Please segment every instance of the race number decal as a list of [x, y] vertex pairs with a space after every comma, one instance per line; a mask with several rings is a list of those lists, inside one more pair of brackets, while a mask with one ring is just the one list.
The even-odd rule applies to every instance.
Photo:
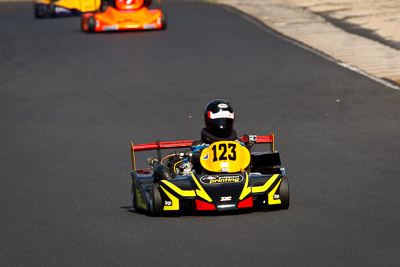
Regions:
[[[211, 147], [213, 151], [214, 157], [213, 155], [213, 160], [214, 162], [220, 160], [218, 161], [227, 160], [236, 160], [236, 144], [231, 144], [233, 143], [228, 144], [224, 143], [221, 143], [217, 145], [212, 145]], [[228, 151], [229, 149], [229, 153]]]
[[117, 8], [121, 10], [132, 10], [137, 9], [143, 6], [144, 2], [144, 0], [116, 0], [115, 3]]
[[241, 145], [240, 143], [232, 141], [221, 141], [213, 143], [210, 147], [203, 149], [200, 159], [201, 164], [203, 167], [205, 169], [212, 172], [226, 172], [230, 173], [243, 171], [250, 163], [250, 154], [247, 148]]

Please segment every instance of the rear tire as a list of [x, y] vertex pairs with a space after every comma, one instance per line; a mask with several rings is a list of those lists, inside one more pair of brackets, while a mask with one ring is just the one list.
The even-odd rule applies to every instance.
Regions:
[[132, 183], [131, 190], [131, 196], [132, 204], [136, 211], [136, 201], [135, 192], [134, 183]]
[[283, 209], [287, 209], [289, 208], [290, 200], [290, 194], [288, 178], [285, 176], [283, 176], [282, 179], [279, 190], [280, 199], [282, 204], [281, 203], [281, 208]]
[[34, 16], [36, 19], [45, 18], [47, 16], [48, 8], [46, 5], [42, 4], [36, 4], [35, 2], [34, 7]]
[[151, 6], [152, 2], [152, 0], [144, 0], [143, 6], [146, 7]]
[[152, 202], [151, 209], [152, 216], [157, 217], [161, 215], [162, 213], [163, 207], [162, 198], [159, 189], [159, 185], [156, 183], [155, 182], [152, 186], [151, 193], [151, 198]]
[[105, 12], [106, 11], [108, 7], [113, 7], [113, 4], [111, 0], [101, 0], [100, 8], [98, 9], [102, 12]]

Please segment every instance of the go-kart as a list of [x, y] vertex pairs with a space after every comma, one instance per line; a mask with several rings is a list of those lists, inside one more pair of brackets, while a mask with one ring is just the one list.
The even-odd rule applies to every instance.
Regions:
[[[288, 209], [290, 200], [289, 185], [284, 168], [278, 167], [281, 165], [279, 152], [274, 151], [274, 135], [265, 136], [247, 135], [240, 138], [244, 143], [233, 141], [221, 141], [213, 143], [201, 151], [200, 160], [200, 170], [196, 171], [192, 163], [193, 154], [187, 149], [181, 152], [161, 156], [161, 150], [167, 149], [188, 148], [192, 146], [193, 140], [166, 142], [159, 142], [147, 144], [135, 145], [131, 142], [132, 170], [131, 174], [132, 180], [131, 197], [133, 206], [137, 211], [147, 212], [155, 217], [173, 213], [178, 214], [187, 212], [208, 211], [232, 211], [242, 209], [250, 210], [257, 209], [269, 210], [278, 209]], [[148, 168], [136, 169], [135, 152], [157, 150], [157, 158], [147, 158]], [[262, 143], [270, 144], [270, 151], [264, 152], [250, 152], [253, 146]]]
[[[142, 30], [161, 29], [165, 29], [167, 25], [167, 21], [166, 16], [161, 9], [151, 9], [147, 7], [152, 4], [152, 0], [116, 0], [111, 4], [103, 5], [102, 11], [94, 12], [88, 12], [81, 15], [81, 30], [85, 32], [98, 32], [109, 31], [132, 30]], [[161, 0], [157, 2], [160, 8]]]
[[101, 8], [103, 0], [33, 0], [33, 4], [34, 14], [35, 18], [56, 17], [60, 16], [64, 16], [79, 15], [84, 12], [95, 11]]

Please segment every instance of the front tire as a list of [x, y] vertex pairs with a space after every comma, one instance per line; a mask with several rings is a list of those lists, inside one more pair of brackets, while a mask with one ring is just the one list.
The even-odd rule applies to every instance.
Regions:
[[163, 206], [161, 194], [159, 190], [159, 185], [156, 183], [155, 182], [152, 186], [151, 193], [151, 202], [152, 200], [151, 206], [151, 210], [152, 216], [156, 217], [161, 216], [163, 208]]
[[51, 18], [55, 18], [57, 15], [56, 16], [55, 6], [53, 2], [52, 1], [49, 5], [48, 9], [48, 13]]
[[282, 179], [279, 190], [279, 193], [281, 201], [281, 208], [283, 209], [287, 209], [289, 208], [290, 200], [290, 194], [288, 178], [285, 176], [283, 176]]
[[167, 17], [165, 13], [163, 13], [162, 16], [161, 20], [162, 28], [160, 29], [165, 30], [167, 27]]
[[95, 23], [95, 18], [94, 16], [90, 16], [87, 21], [88, 31], [89, 32], [93, 32], [95, 31], [96, 21]]

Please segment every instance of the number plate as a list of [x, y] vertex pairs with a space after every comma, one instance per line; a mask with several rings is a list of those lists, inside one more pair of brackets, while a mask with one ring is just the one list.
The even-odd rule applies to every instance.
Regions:
[[230, 173], [237, 172], [241, 172], [249, 165], [250, 161], [250, 154], [248, 149], [237, 142], [231, 141], [219, 141], [221, 142], [216, 142], [210, 145], [210, 147], [203, 149], [200, 160], [202, 166], [207, 170], [213, 172], [225, 172]]

